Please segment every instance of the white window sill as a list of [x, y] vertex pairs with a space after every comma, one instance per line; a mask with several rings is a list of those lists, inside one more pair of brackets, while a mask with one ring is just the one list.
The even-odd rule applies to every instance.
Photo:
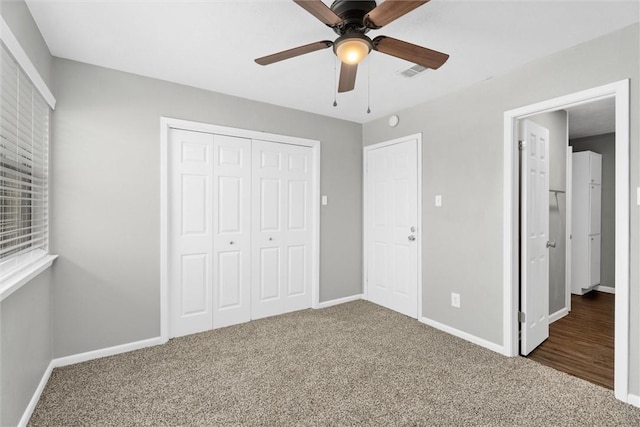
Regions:
[[48, 254], [30, 263], [7, 277], [2, 277], [2, 284], [0, 288], [0, 301], [2, 301], [14, 292], [27, 283], [39, 274], [51, 266], [53, 262], [59, 255], [55, 255]]

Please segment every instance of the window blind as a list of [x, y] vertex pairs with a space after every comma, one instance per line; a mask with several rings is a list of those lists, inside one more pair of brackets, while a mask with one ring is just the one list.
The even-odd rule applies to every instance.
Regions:
[[0, 80], [0, 267], [7, 267], [8, 261], [26, 257], [30, 253], [48, 250], [48, 154], [49, 132], [49, 107], [23, 71], [2, 44]]

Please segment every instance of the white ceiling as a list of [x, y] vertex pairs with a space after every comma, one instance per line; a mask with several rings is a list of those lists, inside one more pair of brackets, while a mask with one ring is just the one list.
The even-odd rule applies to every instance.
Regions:
[[569, 128], [569, 139], [573, 139], [615, 132], [615, 98], [608, 98], [601, 100], [575, 106], [567, 109]]
[[[611, 32], [640, 20], [639, 2], [610, 0], [589, 1], [459, 0], [433, 0], [385, 27], [368, 34], [373, 37], [382, 34], [451, 54], [449, 61], [438, 70], [429, 70], [411, 79], [399, 76], [397, 72], [413, 64], [374, 51], [360, 66], [355, 91], [337, 95], [338, 107], [333, 107], [335, 57], [330, 48], [264, 67], [252, 62], [255, 58], [319, 40], [333, 40], [338, 36], [291, 0], [202, 0], [198, 1], [102, 0], [25, 0], [53, 55], [61, 57], [255, 100], [362, 123], [449, 93], [494, 76], [503, 74], [528, 62]], [[370, 66], [371, 113], [367, 114], [367, 70]]]

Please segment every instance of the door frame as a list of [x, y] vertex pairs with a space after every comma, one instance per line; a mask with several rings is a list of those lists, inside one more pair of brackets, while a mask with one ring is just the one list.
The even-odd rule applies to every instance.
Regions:
[[169, 260], [168, 256], [169, 250], [169, 228], [170, 220], [169, 198], [170, 178], [168, 169], [169, 159], [169, 139], [170, 129], [177, 129], [214, 134], [221, 134], [240, 138], [266, 140], [272, 142], [310, 147], [312, 151], [312, 164], [314, 169], [312, 177], [311, 195], [312, 201], [312, 223], [311, 308], [319, 308], [320, 234], [320, 176], [321, 142], [316, 140], [216, 125], [167, 117], [160, 117], [160, 135], [161, 139], [160, 156], [160, 286], [160, 338], [166, 342], [169, 338], [169, 287], [168, 278]]
[[[566, 152], [566, 170], [565, 193], [565, 280], [565, 305], [563, 317], [569, 314], [571, 310], [571, 284], [572, 276], [571, 272], [572, 266], [572, 241], [571, 239], [573, 223], [572, 219], [573, 205], [572, 201], [573, 193], [572, 189], [573, 183], [573, 172], [572, 174], [573, 164], [572, 157], [573, 151], [573, 147], [569, 145], [568, 126], [568, 116], [567, 118], [567, 135], [566, 139], [567, 143]], [[554, 321], [560, 318], [558, 316]]]
[[503, 354], [514, 357], [518, 355], [518, 330], [519, 268], [518, 264], [519, 252], [518, 220], [520, 215], [518, 203], [519, 191], [519, 181], [517, 120], [542, 113], [554, 111], [607, 98], [615, 98], [615, 144], [616, 170], [615, 174], [616, 196], [615, 241], [616, 253], [615, 266], [616, 282], [615, 307], [614, 392], [616, 398], [625, 402], [630, 402], [628, 387], [629, 381], [629, 336], [630, 238], [629, 234], [630, 226], [630, 172], [630, 133], [629, 80], [627, 79], [506, 111], [504, 115], [504, 124], [503, 235]]
[[367, 153], [373, 150], [412, 140], [417, 140], [416, 156], [417, 166], [417, 228], [416, 232], [417, 250], [417, 320], [422, 319], [422, 273], [423, 269], [422, 256], [422, 233], [423, 229], [422, 210], [422, 202], [423, 198], [422, 187], [422, 133], [415, 134], [363, 147], [363, 251], [363, 299], [368, 301], [368, 255], [367, 246], [369, 239], [366, 225], [368, 222], [370, 215], [367, 208], [368, 204], [367, 189], [368, 191], [367, 174]]

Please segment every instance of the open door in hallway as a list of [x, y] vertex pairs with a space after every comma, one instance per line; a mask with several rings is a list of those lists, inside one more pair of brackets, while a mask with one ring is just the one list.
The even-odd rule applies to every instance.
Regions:
[[548, 194], [549, 190], [549, 130], [529, 120], [524, 120], [522, 124], [521, 145], [521, 252], [521, 311], [525, 315], [521, 321], [521, 340], [520, 351], [522, 355], [527, 355], [549, 337], [549, 262], [548, 258], [549, 214]]

